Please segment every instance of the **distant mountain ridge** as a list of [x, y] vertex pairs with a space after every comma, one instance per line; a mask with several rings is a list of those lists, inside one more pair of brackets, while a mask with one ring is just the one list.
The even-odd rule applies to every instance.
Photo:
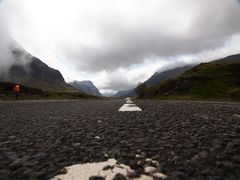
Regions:
[[155, 73], [146, 81], [143, 83], [147, 86], [152, 86], [164, 80], [170, 79], [171, 78], [176, 77], [180, 75], [190, 69], [196, 65], [187, 65], [185, 66], [178, 67], [163, 71], [164, 72], [157, 72]]
[[113, 97], [117, 98], [132, 97], [137, 95], [134, 89], [131, 89], [129, 90], [118, 91], [115, 95], [114, 93]]
[[6, 82], [17, 83], [25, 85], [34, 88], [41, 89], [47, 91], [75, 91], [70, 85], [66, 83], [61, 73], [57, 70], [50, 67], [46, 64], [36, 57], [33, 56], [22, 48], [17, 46], [13, 46], [11, 50], [12, 56], [15, 62], [9, 69], [7, 72], [0, 72], [0, 81]]
[[96, 86], [90, 81], [74, 81], [69, 84], [71, 85], [77, 89], [87, 94], [98, 96], [102, 96], [102, 95]]

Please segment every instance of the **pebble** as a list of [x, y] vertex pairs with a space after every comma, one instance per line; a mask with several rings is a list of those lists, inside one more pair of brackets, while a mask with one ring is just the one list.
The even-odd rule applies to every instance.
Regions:
[[95, 136], [95, 139], [100, 139], [98, 140], [102, 139], [98, 136]]

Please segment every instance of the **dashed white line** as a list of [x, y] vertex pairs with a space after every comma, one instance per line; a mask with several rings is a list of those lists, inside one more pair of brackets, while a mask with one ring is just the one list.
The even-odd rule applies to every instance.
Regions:
[[140, 109], [136, 104], [132, 103], [134, 102], [130, 99], [132, 98], [126, 98], [126, 103], [121, 107], [120, 107], [119, 111], [142, 111], [141, 107]]
[[[84, 180], [88, 180], [93, 176], [99, 176], [104, 177], [105, 180], [110, 180], [115, 179], [114, 177], [118, 174], [120, 174], [127, 178], [125, 179], [131, 179], [126, 177], [130, 174], [135, 172], [135, 171], [128, 166], [124, 164], [117, 164], [117, 160], [113, 159], [108, 159], [108, 161], [101, 162], [97, 163], [78, 164], [66, 167], [65, 170], [68, 172], [65, 174], [58, 175], [52, 178], [51, 180], [60, 180], [58, 179], [65, 180], [80, 180], [78, 179]], [[141, 180], [152, 180], [156, 178], [166, 179], [167, 177], [166, 175], [158, 172], [156, 168], [150, 166], [146, 166], [144, 170], [148, 175], [142, 175], [138, 178], [136, 179]]]

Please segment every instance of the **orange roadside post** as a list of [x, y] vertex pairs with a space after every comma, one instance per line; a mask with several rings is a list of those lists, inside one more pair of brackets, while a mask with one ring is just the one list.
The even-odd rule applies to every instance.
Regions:
[[13, 91], [14, 92], [16, 96], [16, 100], [17, 100], [19, 95], [20, 89], [20, 85], [16, 84], [15, 86], [14, 84]]

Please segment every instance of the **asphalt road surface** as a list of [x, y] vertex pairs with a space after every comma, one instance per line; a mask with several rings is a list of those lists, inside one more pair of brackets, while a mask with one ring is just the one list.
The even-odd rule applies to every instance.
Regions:
[[169, 179], [211, 179], [215, 180], [228, 179], [240, 179], [240, 104], [172, 101], [158, 101], [134, 100], [135, 104], [143, 110], [139, 112], [118, 112], [119, 108], [124, 104], [126, 100], [81, 100], [77, 101], [46, 101], [0, 102], [0, 180], [15, 179], [48, 179], [62, 172], [62, 167], [80, 163], [105, 161], [114, 157], [118, 162], [128, 165], [136, 171], [135, 176], [144, 173], [143, 168], [146, 164], [145, 158], [151, 158], [160, 163], [156, 165], [157, 170], [167, 175]]

